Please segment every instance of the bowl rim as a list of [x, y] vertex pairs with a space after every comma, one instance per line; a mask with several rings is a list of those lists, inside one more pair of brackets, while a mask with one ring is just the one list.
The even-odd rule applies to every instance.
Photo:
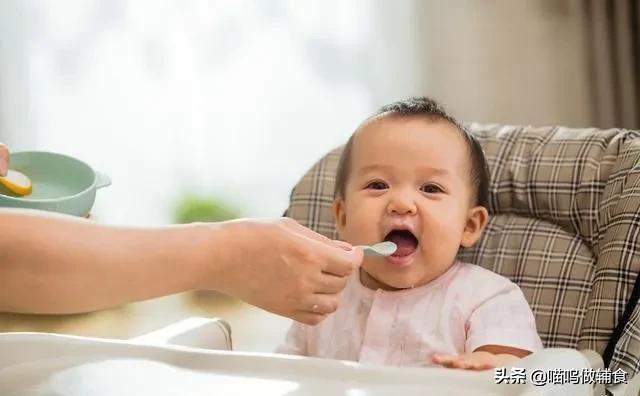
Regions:
[[57, 198], [37, 198], [39, 199], [29, 198], [15, 197], [3, 194], [0, 194], [1, 199], [7, 199], [10, 201], [20, 202], [43, 203], [59, 202], [64, 201], [71, 200], [85, 194], [91, 190], [96, 190], [97, 176], [96, 171], [89, 165], [85, 162], [77, 158], [64, 154], [48, 151], [43, 151], [32, 150], [28, 151], [23, 151], [11, 153], [11, 157], [18, 155], [25, 155], [23, 154], [32, 155], [40, 155], [42, 154], [66, 158], [86, 166], [93, 174], [93, 181], [90, 186], [78, 193], [71, 195], [62, 196]]

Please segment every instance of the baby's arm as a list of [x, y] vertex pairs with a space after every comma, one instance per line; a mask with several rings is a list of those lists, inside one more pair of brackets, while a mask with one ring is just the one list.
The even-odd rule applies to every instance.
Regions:
[[486, 296], [475, 308], [466, 322], [466, 334], [465, 351], [470, 351], [458, 355], [437, 354], [432, 357], [432, 361], [445, 367], [478, 370], [483, 370], [503, 366], [507, 366], [541, 348], [542, 344], [536, 330], [535, 318], [528, 303], [519, 287], [512, 282], [506, 281], [490, 292]]
[[459, 355], [446, 355], [436, 354], [432, 356], [433, 362], [449, 368], [456, 368], [474, 370], [484, 370], [502, 366], [507, 366], [521, 358], [530, 354], [532, 352], [525, 350], [506, 346], [494, 345], [486, 345], [476, 349], [473, 352]]

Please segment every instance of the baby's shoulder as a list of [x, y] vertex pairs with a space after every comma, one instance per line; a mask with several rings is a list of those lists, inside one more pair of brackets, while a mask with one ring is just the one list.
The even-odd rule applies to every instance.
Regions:
[[516, 284], [506, 277], [477, 265], [463, 262], [459, 262], [456, 264], [459, 268], [456, 275], [452, 281], [452, 285], [467, 290], [471, 287], [478, 293], [487, 292], [492, 294], [500, 290], [519, 288]]

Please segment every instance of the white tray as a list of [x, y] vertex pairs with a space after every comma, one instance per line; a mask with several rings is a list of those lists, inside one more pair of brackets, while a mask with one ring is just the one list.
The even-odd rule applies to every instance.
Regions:
[[[127, 341], [70, 336], [41, 333], [0, 333], [0, 396], [27, 395], [250, 395], [403, 395], [540, 395], [577, 396], [593, 394], [590, 385], [550, 385], [538, 387], [531, 384], [517, 385], [495, 384], [494, 371], [476, 372], [438, 368], [418, 368], [369, 366], [351, 362], [268, 354], [246, 353], [170, 345], [150, 345], [154, 338], [149, 336]], [[589, 368], [590, 364], [581, 353], [568, 349], [547, 349], [520, 361], [517, 366], [526, 369]], [[155, 332], [155, 340], [161, 343], [173, 339], [170, 331]], [[206, 327], [200, 326], [197, 332], [202, 341], [202, 329]], [[217, 346], [230, 346], [223, 342]]]

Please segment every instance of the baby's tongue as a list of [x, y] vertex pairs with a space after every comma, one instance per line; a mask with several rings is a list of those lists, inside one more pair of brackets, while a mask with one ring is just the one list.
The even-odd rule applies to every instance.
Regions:
[[396, 244], [398, 248], [394, 253], [393, 256], [405, 256], [409, 255], [414, 252], [417, 246], [416, 239], [412, 236], [407, 233], [397, 233], [393, 232], [386, 240], [390, 241]]

